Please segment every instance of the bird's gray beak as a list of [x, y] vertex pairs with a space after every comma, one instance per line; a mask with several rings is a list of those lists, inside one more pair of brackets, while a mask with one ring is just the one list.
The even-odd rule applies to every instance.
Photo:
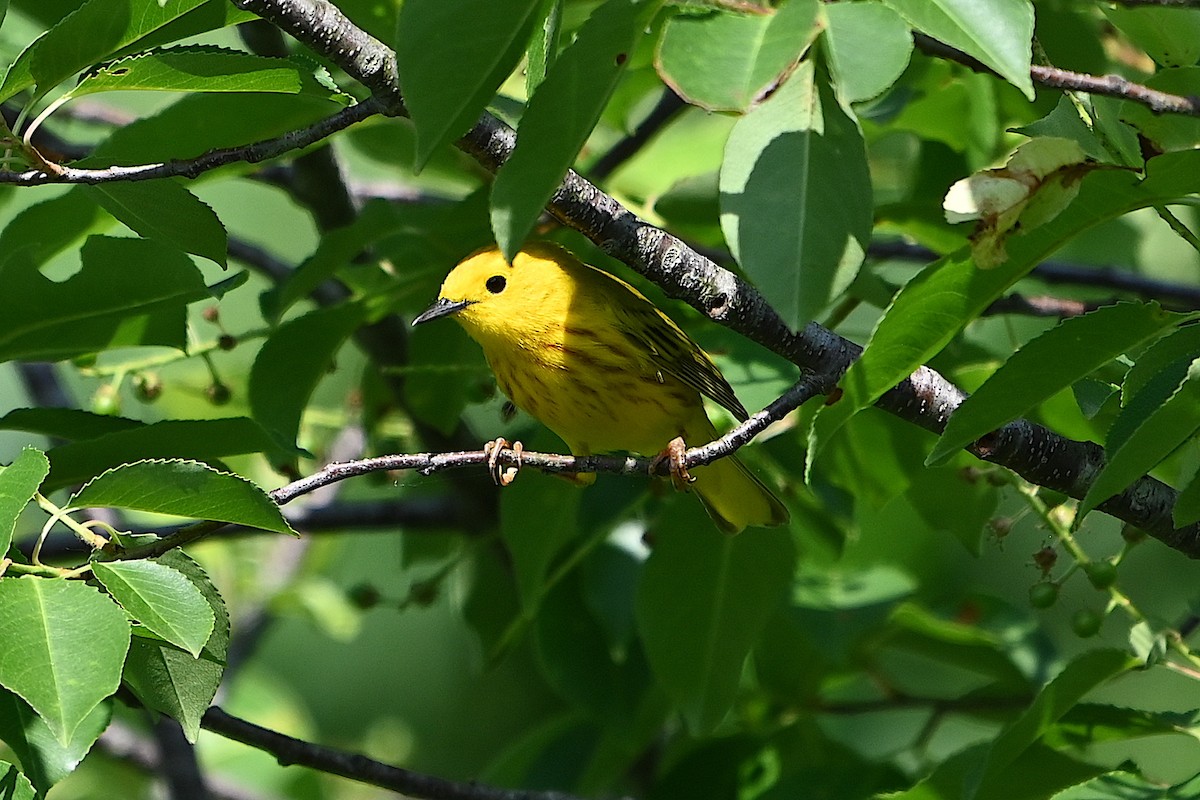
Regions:
[[439, 298], [435, 303], [413, 320], [412, 325], [415, 326], [422, 323], [458, 312], [471, 304], [471, 301], [465, 300], [454, 301], [443, 298]]

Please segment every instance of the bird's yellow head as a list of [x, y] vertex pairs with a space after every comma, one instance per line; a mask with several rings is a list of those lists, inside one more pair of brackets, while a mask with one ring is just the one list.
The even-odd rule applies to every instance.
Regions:
[[533, 243], [525, 247], [509, 265], [497, 247], [491, 247], [477, 252], [460, 263], [446, 276], [435, 303], [413, 321], [414, 325], [452, 314], [474, 338], [512, 337], [537, 328], [547, 314], [557, 314], [569, 304], [573, 281], [571, 276], [581, 269], [587, 269], [568, 252], [551, 243]]

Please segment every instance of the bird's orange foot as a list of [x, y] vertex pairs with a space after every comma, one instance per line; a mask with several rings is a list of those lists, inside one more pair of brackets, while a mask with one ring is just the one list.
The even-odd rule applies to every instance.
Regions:
[[[523, 444], [519, 441], [512, 443], [511, 447], [506, 439], [501, 437], [489, 442], [484, 445], [483, 451], [487, 455], [489, 471], [495, 483], [500, 486], [508, 486], [514, 481], [521, 465], [521, 458], [523, 451]], [[503, 467], [499, 462], [500, 455], [505, 448], [511, 449], [516, 459], [516, 466]]]
[[667, 448], [656, 456], [651, 465], [652, 471], [657, 469], [664, 461], [668, 462], [671, 480], [676, 489], [682, 491], [686, 489], [696, 479], [688, 472], [684, 456], [688, 448], [682, 437], [677, 437], [668, 444]]

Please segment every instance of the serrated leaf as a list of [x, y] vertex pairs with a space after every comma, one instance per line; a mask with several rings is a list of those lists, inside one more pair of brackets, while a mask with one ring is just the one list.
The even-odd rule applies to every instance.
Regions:
[[1034, 10], [1030, 0], [883, 0], [919, 31], [977, 58], [1019, 89], [1032, 101], [1034, 97], [1030, 68], [1032, 53], [1031, 43], [1034, 29]]
[[657, 49], [655, 63], [661, 78], [688, 102], [711, 111], [745, 111], [767, 96], [784, 81], [818, 34], [817, 13], [819, 6], [815, 0], [788, 0], [770, 13], [746, 14], [718, 11], [704, 15], [676, 15], [666, 22]]
[[675, 504], [671, 525], [656, 532], [655, 547], [643, 569], [636, 599], [636, 621], [652, 669], [662, 687], [679, 707], [690, 729], [697, 733], [711, 730], [725, 717], [733, 702], [745, 658], [769, 618], [785, 598], [791, 579], [796, 556], [792, 541], [787, 531], [761, 530], [750, 536], [728, 536], [715, 531], [697, 504]]
[[1163, 311], [1156, 303], [1147, 304], [1126, 302], [1104, 307], [1083, 315], [1067, 319], [1024, 345], [952, 414], [944, 432], [926, 461], [927, 466], [941, 464], [966, 445], [1017, 417], [1179, 321], [1182, 316]]
[[26, 447], [11, 464], [0, 468], [0, 560], [4, 557], [10, 546], [18, 517], [37, 491], [49, 471], [49, 463], [44, 453], [34, 448]]
[[172, 550], [157, 560], [185, 575], [205, 598], [215, 618], [213, 632], [198, 658], [164, 641], [143, 637], [134, 637], [126, 663], [124, 681], [143, 703], [176, 719], [181, 725], [189, 741], [194, 743], [198, 735], [201, 718], [211, 703], [219, 686], [227, 661], [230, 631], [228, 614], [224, 602], [204, 571], [195, 561], [178, 550]]
[[222, 522], [295, 535], [276, 504], [256, 485], [238, 475], [217, 470], [202, 462], [185, 460], [145, 460], [113, 468], [91, 480], [70, 498], [68, 505], [75, 508], [110, 507]]
[[0, 760], [0, 796], [5, 800], [35, 800], [38, 796], [28, 778], [12, 764], [6, 761]]
[[1172, 364], [1182, 361], [1189, 362], [1200, 356], [1200, 325], [1192, 324], [1183, 327], [1156, 342], [1145, 350], [1126, 374], [1121, 386], [1121, 403], [1126, 406], [1153, 380]]
[[852, 282], [861, 264], [871, 229], [871, 190], [863, 138], [854, 120], [847, 116], [811, 63], [806, 61], [770, 99], [738, 122], [729, 136], [720, 177], [721, 228], [738, 262], [792, 329], [800, 329]]
[[451, 4], [438, 0], [408, 0], [401, 8], [397, 22], [396, 52], [400, 86], [417, 133], [415, 165], [419, 171], [437, 149], [462, 135], [474, 124], [505, 78], [518, 66], [542, 0], [459, 0]]
[[1080, 518], [1101, 503], [1124, 489], [1155, 466], [1200, 429], [1200, 358], [1191, 364], [1183, 381], [1167, 401], [1149, 413], [1132, 434], [1114, 450], [1106, 449], [1107, 461], [1092, 483], [1077, 512]]
[[562, 20], [564, 0], [543, 0], [535, 19], [541, 23], [535, 25], [532, 39], [528, 47], [526, 65], [526, 96], [532, 96], [557, 58]]
[[897, 294], [872, 333], [865, 350], [839, 382], [844, 394], [834, 403], [819, 409], [810, 434], [809, 464], [837, 430], [854, 414], [871, 404], [936, 354], [972, 319], [1062, 243], [1101, 222], [1139, 208], [1166, 204], [1193, 191], [1187, 176], [1200, 166], [1200, 152], [1166, 154], [1148, 162], [1149, 177], [1139, 182], [1135, 176], [1116, 171], [1091, 173], [1083, 182], [1078, 198], [1052, 221], [1008, 240], [1009, 260], [994, 269], [979, 271], [965, 248], [943, 258], [923, 270]]
[[358, 326], [365, 321], [365, 309], [356, 303], [315, 310], [282, 324], [260, 348], [250, 373], [249, 398], [253, 416], [265, 428], [287, 443], [295, 442], [299, 431], [302, 414], [310, 396], [320, 379], [326, 375], [337, 351]]
[[346, 102], [351, 98], [338, 92], [322, 68], [303, 58], [274, 58], [214, 47], [193, 45], [169, 48], [140, 53], [110, 62], [87, 73], [69, 93], [72, 98], [108, 91], [241, 92], [299, 94]]
[[226, 267], [227, 236], [225, 228], [213, 210], [176, 180], [167, 180], [104, 183], [86, 187], [88, 194], [114, 217], [144, 238], [156, 240], [210, 260]]
[[41, 795], [72, 773], [110, 722], [112, 714], [112, 702], [102, 702], [85, 718], [65, 745], [58, 741], [48, 726], [24, 700], [7, 690], [0, 688], [0, 739], [17, 755], [28, 778]]
[[160, 243], [139, 239], [120, 239], [92, 235], [81, 249], [82, 269], [66, 281], [53, 283], [17, 250], [0, 268], [0, 317], [6, 322], [0, 333], [0, 361], [17, 358], [54, 360], [116, 347], [155, 343], [182, 349], [185, 343], [185, 304], [209, 296], [200, 273], [184, 253]]
[[33, 265], [40, 266], [61, 252], [78, 247], [89, 234], [111, 228], [114, 224], [112, 218], [100, 209], [83, 186], [76, 186], [55, 197], [24, 208], [11, 219], [0, 234], [0, 255], [21, 250], [21, 257]]
[[129, 624], [124, 613], [104, 595], [78, 581], [26, 577], [0, 579], [0, 638], [0, 684], [21, 697], [45, 720], [61, 745], [69, 743], [77, 728], [101, 701], [116, 691], [130, 638]]
[[608, 0], [589, 16], [573, 43], [561, 53], [546, 78], [528, 104], [518, 127], [517, 143], [509, 159], [497, 171], [491, 194], [491, 220], [496, 239], [509, 261], [516, 255], [536, 220], [569, 169], [594, 128], [617, 83], [635, 39], [660, 6], [662, 0]]
[[913, 47], [911, 32], [906, 22], [892, 9], [875, 0], [865, 2], [826, 4], [822, 6], [827, 23], [823, 36], [826, 59], [834, 78], [833, 83], [839, 96], [847, 103], [859, 102], [879, 96], [898, 79], [908, 65]]
[[89, 0], [79, 8], [59, 21], [46, 33], [26, 48], [12, 65], [0, 86], [0, 101], [8, 100], [22, 90], [36, 84], [39, 97], [66, 78], [141, 39], [205, 3], [205, 0], [176, 0], [166, 3], [155, 0]]
[[46, 482], [47, 490], [84, 482], [107, 469], [147, 458], [180, 458], [208, 461], [246, 453], [271, 453], [279, 450], [280, 446], [259, 424], [247, 418], [237, 417], [209, 420], [166, 420], [58, 446], [48, 452], [52, 471]]
[[158, 636], [198, 657], [213, 630], [214, 616], [205, 598], [189, 579], [170, 567], [152, 560], [94, 562], [93, 572], [109, 593], [134, 619]]

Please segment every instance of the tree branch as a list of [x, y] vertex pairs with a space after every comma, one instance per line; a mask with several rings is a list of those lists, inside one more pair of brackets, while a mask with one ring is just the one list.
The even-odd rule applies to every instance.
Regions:
[[[1030, 73], [1034, 83], [1050, 88], [1083, 92], [1136, 102], [1145, 106], [1155, 113], [1168, 113], [1200, 117], [1200, 98], [1193, 96], [1181, 96], [1155, 90], [1117, 75], [1096, 76], [1071, 71], [1052, 66], [1035, 64], [1030, 66]], [[995, 75], [994, 70], [973, 57], [922, 33], [914, 32], [913, 36], [916, 47], [927, 55], [956, 62], [978, 72]]]
[[31, 186], [51, 184], [98, 184], [119, 181], [139, 181], [173, 177], [195, 178], [204, 173], [220, 167], [239, 162], [256, 163], [274, 158], [290, 151], [306, 147], [384, 110], [383, 104], [376, 99], [369, 99], [346, 108], [307, 127], [286, 133], [281, 136], [251, 144], [213, 150], [193, 159], [173, 160], [162, 163], [90, 169], [56, 165], [53, 171], [34, 169], [21, 172], [0, 172], [0, 184]]
[[378, 762], [365, 756], [309, 743], [259, 726], [229, 714], [217, 706], [212, 706], [205, 712], [201, 724], [204, 729], [271, 754], [283, 766], [300, 765], [401, 793], [407, 796], [424, 800], [580, 800], [574, 796], [556, 791], [502, 789], [473, 782], [456, 782]]
[[[670, 296], [685, 301], [713, 320], [767, 347], [820, 378], [828, 391], [863, 349], [811, 321], [799, 334], [792, 333], [756, 289], [693, 250], [680, 239], [643, 221], [572, 170], [568, 172], [548, 205], [549, 212], [658, 285]], [[389, 104], [393, 113], [403, 113], [393, 51], [354, 25], [329, 0], [232, 0], [237, 7], [259, 14], [331, 60]], [[1104, 463], [1104, 451], [1098, 444], [1073, 441], [1025, 420], [1014, 421], [968, 449], [978, 456], [1013, 470], [1031, 482], [1081, 499]], [[1178, 492], [1158, 480], [1145, 475], [1129, 488], [1098, 506], [1100, 510], [1134, 525], [1192, 557], [1200, 557], [1200, 522], [1176, 530], [1171, 515]], [[963, 392], [933, 370], [923, 366], [877, 401], [882, 409], [933, 432], [941, 432], [954, 409], [966, 398]], [[515, 131], [486, 113], [457, 145], [493, 173], [511, 154], [515, 143]]]
[[[1200, 287], [1187, 285], [1156, 279], [1113, 266], [1097, 266], [1052, 260], [1040, 263], [1028, 275], [1049, 284], [1069, 284], [1109, 289], [1130, 293], [1141, 297], [1175, 304], [1179, 308], [1191, 310], [1200, 309]], [[884, 259], [893, 258], [930, 263], [938, 258], [938, 254], [928, 248], [898, 241], [873, 242], [867, 251], [871, 257]]]
[[[484, 450], [434, 453], [396, 454], [330, 464], [315, 473], [269, 492], [270, 499], [282, 506], [302, 496], [343, 480], [380, 471], [415, 470], [426, 476], [448, 470], [495, 464], [515, 468], [533, 468], [550, 473], [612, 473], [622, 475], [669, 475], [668, 465], [661, 459], [633, 456], [576, 456], [525, 451], [519, 453], [511, 448], [504, 448], [495, 456]], [[682, 458], [685, 467], [690, 468], [707, 464], [731, 454], [750, 441], [769, 426], [820, 392], [821, 382], [806, 376], [769, 405], [714, 441], [687, 450]], [[176, 548], [193, 543], [229, 526], [223, 522], [206, 521], [187, 526], [168, 536], [151, 543], [108, 555], [112, 559], [125, 560], [155, 557]]]

